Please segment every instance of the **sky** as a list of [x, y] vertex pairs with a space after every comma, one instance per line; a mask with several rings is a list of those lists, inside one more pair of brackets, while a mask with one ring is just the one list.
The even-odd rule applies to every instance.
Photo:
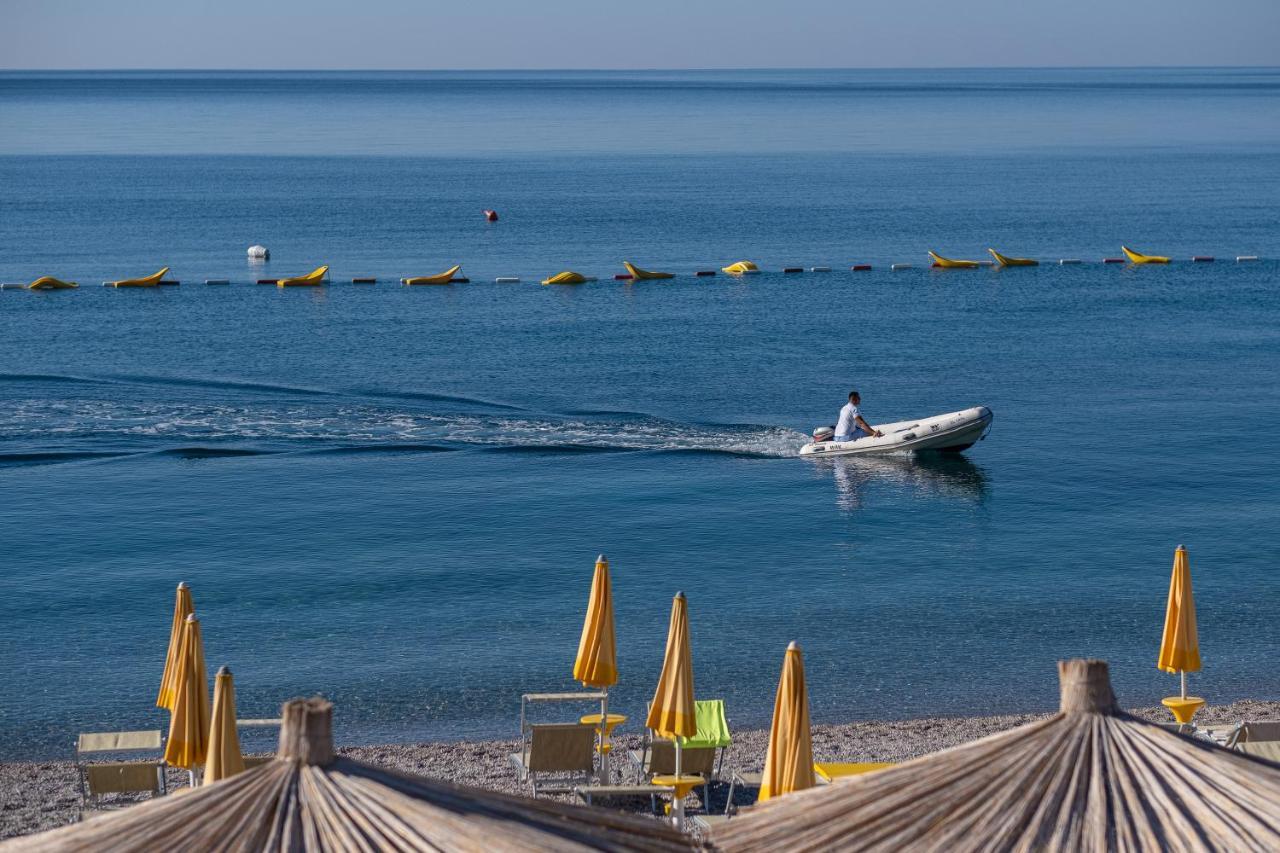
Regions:
[[520, 69], [1079, 66], [1280, 65], [1280, 0], [631, 0], [343, 0], [0, 0], [0, 69], [170, 68], [237, 69]]

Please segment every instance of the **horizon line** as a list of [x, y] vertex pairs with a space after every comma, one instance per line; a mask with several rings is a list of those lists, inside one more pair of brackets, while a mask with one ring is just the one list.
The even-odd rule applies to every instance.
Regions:
[[497, 66], [493, 67], [413, 68], [269, 68], [194, 66], [189, 67], [157, 66], [61, 68], [15, 67], [0, 65], [0, 72], [43, 73], [192, 72], [253, 73], [453, 73], [526, 72], [531, 73], [670, 72], [777, 71], [923, 71], [972, 70], [1163, 70], [1176, 69], [1199, 70], [1237, 69], [1280, 70], [1280, 64], [1271, 65], [1255, 64], [1221, 65], [1144, 64], [1140, 65], [927, 65], [900, 66], [878, 65], [856, 66], [702, 66], [602, 67], [586, 68]]

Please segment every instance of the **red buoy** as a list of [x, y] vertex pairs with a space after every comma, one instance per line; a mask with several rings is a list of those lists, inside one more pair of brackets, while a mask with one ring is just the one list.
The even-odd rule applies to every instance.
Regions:
[[495, 222], [499, 220], [498, 213], [494, 210], [490, 209], [486, 209], [483, 211], [486, 221], [491, 222]]

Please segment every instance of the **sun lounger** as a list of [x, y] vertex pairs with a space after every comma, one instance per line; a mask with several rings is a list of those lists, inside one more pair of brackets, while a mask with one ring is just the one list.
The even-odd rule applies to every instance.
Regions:
[[1246, 754], [1280, 763], [1280, 721], [1257, 721], [1243, 723], [1238, 737], [1234, 745], [1237, 750]]
[[[595, 737], [597, 731], [596, 727], [576, 724], [535, 724], [528, 726], [528, 737], [524, 740], [521, 752], [510, 756], [511, 763], [517, 768], [519, 781], [529, 781], [535, 795], [544, 791], [568, 792], [577, 786], [589, 782], [594, 770]], [[549, 784], [541, 778], [552, 774], [558, 778]]]
[[577, 786], [573, 789], [575, 794], [588, 805], [592, 805], [595, 798], [638, 796], [650, 796], [652, 808], [656, 811], [656, 797], [661, 796], [669, 796], [674, 795], [675, 791], [674, 787], [649, 784], [634, 784], [630, 785], [587, 785]]
[[739, 788], [753, 788], [757, 790], [761, 787], [763, 780], [763, 772], [735, 771], [732, 775], [724, 813], [728, 815], [735, 811], [734, 800], [734, 793]]
[[103, 807], [101, 796], [105, 794], [148, 793], [153, 797], [166, 793], [163, 758], [142, 761], [89, 763], [88, 758], [92, 756], [121, 755], [127, 753], [150, 752], [162, 755], [163, 738], [160, 730], [120, 732], [84, 733], [79, 735], [76, 748], [76, 762], [80, 780], [81, 802], [79, 818], [83, 819], [86, 811], [94, 811]]
[[[725, 753], [732, 742], [723, 700], [696, 700], [695, 709], [698, 730], [693, 737], [682, 739], [682, 773], [701, 775], [706, 780], [702, 786], [704, 806], [709, 796], [709, 782], [718, 779]], [[652, 731], [646, 729], [641, 750], [631, 750], [627, 755], [641, 777], [647, 779], [655, 775], [673, 775], [675, 771], [674, 743], [668, 739], [656, 737]]]
[[829, 784], [839, 779], [860, 775], [893, 766], [893, 762], [815, 762], [813, 766], [815, 774], [815, 781], [820, 785]]
[[707, 814], [702, 815], [693, 815], [688, 818], [689, 824], [704, 833], [711, 831], [714, 827], [727, 821], [730, 816], [726, 814], [717, 815]]

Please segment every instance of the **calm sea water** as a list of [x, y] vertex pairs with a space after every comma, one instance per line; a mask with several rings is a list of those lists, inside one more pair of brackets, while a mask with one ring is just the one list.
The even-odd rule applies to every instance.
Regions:
[[[177, 581], [192, 585], [211, 667], [232, 666], [242, 715], [269, 716], [284, 698], [320, 691], [337, 702], [339, 736], [347, 742], [514, 734], [521, 692], [567, 688], [595, 555], [613, 562], [622, 679], [612, 704], [638, 717], [659, 671], [671, 594], [689, 594], [698, 695], [725, 697], [735, 726], [766, 724], [786, 642], [805, 647], [814, 718], [826, 720], [1045, 709], [1056, 704], [1055, 660], [1080, 654], [1108, 658], [1123, 702], [1151, 705], [1177, 685], [1154, 667], [1173, 548], [1185, 542], [1192, 557], [1205, 670], [1191, 684], [1212, 702], [1277, 695], [1280, 475], [1280, 287], [1280, 71], [1222, 70], [452, 74], [0, 74], [0, 280], [52, 274], [82, 282], [72, 293], [0, 292], [0, 759], [66, 754], [77, 731], [162, 725], [153, 703]], [[807, 461], [794, 457], [809, 428], [831, 421], [852, 386], [875, 422], [987, 404], [997, 412], [992, 435], [962, 457]], [[764, 267], [830, 265], [834, 273], [626, 284], [608, 280], [623, 260], [684, 273], [749, 258]], [[1048, 260], [1082, 257], [1082, 267], [889, 273], [888, 261], [927, 263], [926, 251], [980, 258], [987, 247]], [[329, 262], [334, 284], [320, 291], [257, 287], [252, 279], [302, 272]], [[182, 286], [117, 292], [97, 283], [168, 265]], [[473, 284], [409, 290], [393, 280], [460, 262]], [[1170, 267], [1101, 266], [1122, 243], [1176, 258]], [[530, 282], [568, 267], [603, 279], [581, 288], [544, 288]], [[249, 266], [244, 248], [259, 241], [273, 250], [268, 265]]]

